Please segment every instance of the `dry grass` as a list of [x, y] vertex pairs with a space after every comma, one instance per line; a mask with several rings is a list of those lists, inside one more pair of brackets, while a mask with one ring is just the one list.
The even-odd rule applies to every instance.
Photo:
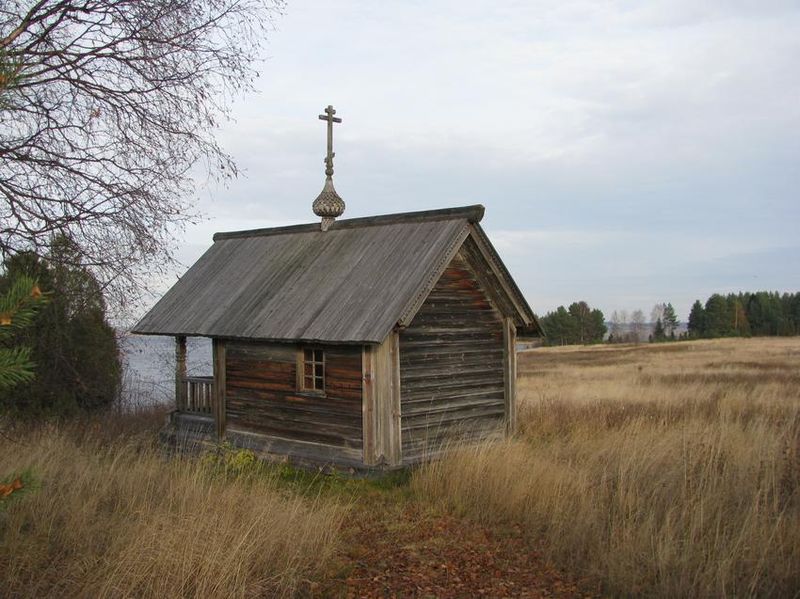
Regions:
[[322, 503], [284, 492], [258, 467], [234, 475], [198, 461], [175, 458], [168, 460], [133, 437], [106, 442], [79, 442], [75, 429], [43, 428], [25, 437], [23, 445], [0, 439], [0, 483], [22, 470], [31, 485], [14, 500], [0, 505], [0, 577], [3, 596], [36, 597], [232, 597], [293, 595], [322, 570], [334, 550], [344, 511], [335, 501]]
[[578, 573], [596, 576], [611, 595], [706, 596], [737, 595], [798, 596], [800, 587], [800, 339], [755, 339], [700, 342], [650, 346], [543, 349], [526, 352], [519, 359], [521, 406], [517, 439], [499, 444], [455, 450], [446, 460], [428, 465], [416, 474], [411, 484], [421, 498], [434, 501], [485, 523], [512, 522], [522, 525], [533, 539], [542, 540], [555, 560]]
[[[651, 346], [539, 349], [519, 355], [520, 393], [519, 435], [504, 443], [457, 449], [443, 461], [429, 464], [415, 473], [410, 483], [422, 510], [433, 504], [488, 524], [517, 524], [558, 563], [578, 576], [591, 575], [612, 595], [687, 596], [799, 596], [800, 572], [800, 338], [698, 342]], [[274, 470], [256, 467], [227, 472], [192, 459], [166, 458], [152, 448], [153, 432], [164, 416], [145, 410], [135, 416], [98, 418], [65, 426], [13, 431], [23, 444], [0, 438], [0, 484], [24, 471], [27, 488], [0, 503], [0, 595], [18, 597], [229, 597], [302, 595], [330, 573], [347, 502], [378, 492], [379, 487], [331, 480], [331, 491], [308, 492], [278, 479]], [[401, 489], [354, 509], [384, 510], [390, 522], [406, 490]]]

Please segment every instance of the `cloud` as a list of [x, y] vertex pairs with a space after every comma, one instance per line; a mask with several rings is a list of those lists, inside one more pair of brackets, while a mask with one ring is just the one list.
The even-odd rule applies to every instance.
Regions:
[[323, 183], [324, 127], [315, 118], [323, 106], [333, 102], [344, 122], [336, 128], [336, 186], [348, 205], [346, 217], [478, 203], [486, 204], [485, 227], [538, 311], [581, 298], [608, 309], [641, 307], [672, 298], [693, 298], [714, 284], [747, 287], [754, 278], [729, 266], [737, 261], [758, 267], [757, 255], [781, 260], [769, 266], [773, 285], [796, 286], [797, 244], [800, 132], [800, 9], [795, 2], [665, 1], [648, 3], [575, 1], [485, 3], [462, 1], [364, 3], [353, 1], [338, 2], [334, 12], [324, 3], [290, 4], [270, 42], [258, 93], [237, 104], [233, 122], [221, 130], [222, 139], [245, 173], [227, 188], [202, 188], [197, 198], [209, 221], [187, 231], [186, 260], [210, 244], [212, 231], [311, 221], [310, 205]]

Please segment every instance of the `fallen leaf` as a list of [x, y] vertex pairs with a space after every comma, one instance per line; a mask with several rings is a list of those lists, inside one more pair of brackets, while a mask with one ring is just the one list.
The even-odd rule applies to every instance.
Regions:
[[11, 495], [13, 492], [23, 488], [23, 483], [19, 477], [15, 479], [15, 480], [8, 484], [0, 484], [0, 498], [5, 498]]

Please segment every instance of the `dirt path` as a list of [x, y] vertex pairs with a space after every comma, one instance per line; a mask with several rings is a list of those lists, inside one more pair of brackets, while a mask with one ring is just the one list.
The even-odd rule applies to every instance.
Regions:
[[347, 523], [340, 571], [318, 595], [330, 597], [365, 598], [417, 597], [421, 598], [526, 597], [594, 597], [585, 583], [567, 579], [526, 543], [519, 532], [513, 530], [497, 532], [448, 515], [423, 512], [414, 502], [388, 503], [380, 505], [356, 507]]

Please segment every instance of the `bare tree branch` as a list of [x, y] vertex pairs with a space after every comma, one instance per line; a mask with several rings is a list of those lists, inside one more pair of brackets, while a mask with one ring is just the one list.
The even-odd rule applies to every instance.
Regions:
[[26, 249], [45, 254], [55, 234], [66, 233], [79, 244], [81, 262], [91, 265], [114, 307], [123, 308], [140, 297], [143, 282], [171, 265], [176, 230], [193, 220], [191, 168], [202, 160], [215, 177], [235, 176], [235, 164], [215, 140], [214, 133], [229, 112], [233, 97], [252, 88], [259, 49], [274, 18], [280, 14], [284, 0], [40, 0], [36, 2], [0, 0], [0, 251], [6, 256]]

